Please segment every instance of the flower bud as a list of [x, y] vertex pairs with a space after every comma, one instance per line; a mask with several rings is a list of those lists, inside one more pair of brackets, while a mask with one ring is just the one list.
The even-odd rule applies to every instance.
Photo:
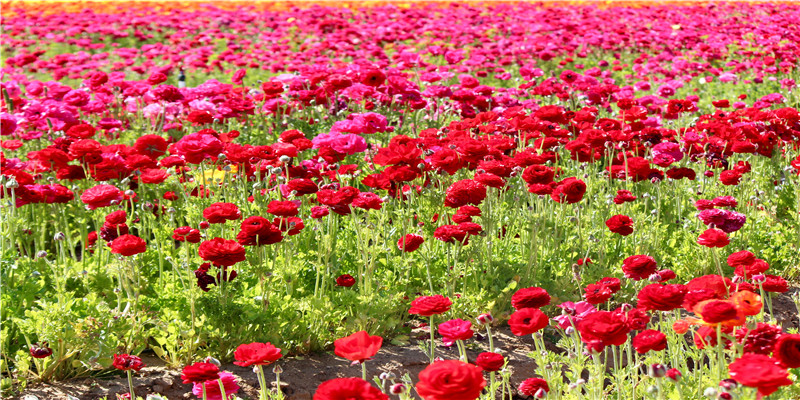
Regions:
[[66, 237], [64, 233], [62, 232], [58, 232], [54, 235], [53, 239], [56, 241], [62, 241], [66, 239]]
[[382, 380], [392, 380], [396, 379], [396, 375], [394, 373], [390, 372], [383, 372], [379, 375], [379, 379]]
[[222, 366], [221, 365], [220, 361], [212, 357], [208, 356], [209, 357], [206, 357], [204, 361], [207, 363], [210, 363], [215, 365], [218, 367]]
[[282, 171], [282, 169], [278, 167], [274, 167], [276, 168], [272, 168], [271, 171], [272, 174], [277, 175], [281, 173]]
[[675, 368], [671, 368], [666, 372], [666, 376], [670, 379], [676, 382], [680, 381], [682, 374], [679, 370]]
[[762, 274], [752, 275], [752, 279], [754, 283], [761, 283], [765, 282], [766, 278], [765, 275]]
[[729, 393], [723, 392], [718, 394], [717, 399], [724, 400], [731, 400], [733, 399], [733, 395]]
[[43, 258], [47, 257], [48, 253], [46, 252], [48, 251], [42, 250], [36, 253], [36, 255], [37, 258]]
[[737, 383], [735, 380], [731, 379], [722, 379], [724, 380], [720, 381], [719, 386], [725, 390], [729, 391], [737, 388]]
[[396, 384], [391, 385], [389, 390], [391, 394], [397, 395], [405, 393], [407, 389], [406, 385], [402, 383], [396, 383]]
[[13, 178], [4, 184], [7, 189], [15, 189], [19, 187], [19, 186], [18, 182], [14, 179]]
[[546, 397], [547, 393], [543, 388], [539, 388], [534, 394], [534, 398], [540, 399]]
[[667, 372], [667, 370], [665, 366], [657, 363], [658, 364], [652, 364], [650, 368], [650, 373], [651, 377], [657, 378], [661, 378], [665, 376]]
[[491, 324], [494, 320], [493, 316], [489, 313], [483, 313], [485, 314], [480, 314], [476, 319], [479, 325], [484, 325]]
[[656, 283], [661, 281], [661, 277], [659, 274], [655, 273], [653, 274], [651, 274], [648, 278], [649, 281], [652, 282]]
[[715, 388], [709, 387], [705, 389], [703, 393], [703, 396], [708, 397], [714, 397], [717, 395], [717, 391]]
[[283, 155], [279, 157], [280, 162], [284, 164], [288, 163], [291, 159], [290, 157], [286, 155]]
[[565, 329], [565, 333], [570, 336], [573, 334], [574, 334], [575, 330], [572, 326], [569, 326]]
[[278, 364], [276, 364], [273, 368], [273, 373], [278, 374], [282, 373], [283, 371], [282, 367]]
[[623, 303], [620, 307], [623, 312], [627, 312], [632, 310], [634, 308], [631, 304], [625, 303]]
[[199, 225], [199, 228], [203, 230], [208, 229], [210, 227], [210, 223], [206, 221], [201, 221]]

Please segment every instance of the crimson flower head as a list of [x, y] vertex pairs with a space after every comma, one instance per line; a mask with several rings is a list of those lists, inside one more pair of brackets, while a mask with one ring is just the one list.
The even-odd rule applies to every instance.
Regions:
[[351, 361], [362, 363], [376, 354], [382, 346], [383, 338], [379, 336], [371, 336], [365, 331], [360, 331], [334, 341], [335, 350], [335, 354]]
[[440, 335], [447, 341], [453, 342], [457, 340], [466, 340], [471, 338], [474, 336], [474, 332], [471, 328], [473, 323], [460, 319], [455, 319], [439, 324], [438, 329]]
[[633, 220], [629, 217], [625, 215], [614, 215], [605, 222], [607, 226], [611, 232], [619, 234], [623, 236], [627, 236], [633, 233]]
[[355, 285], [356, 281], [354, 277], [348, 274], [343, 274], [336, 279], [336, 282], [337, 286], [344, 287], [351, 287]]
[[221, 238], [213, 238], [215, 239], [203, 241], [198, 248], [198, 254], [202, 259], [213, 263], [217, 265], [226, 266], [231, 266], [246, 259], [246, 251], [244, 247], [235, 241]]
[[440, 314], [449, 311], [453, 301], [446, 297], [441, 295], [434, 295], [432, 296], [420, 296], [412, 302], [409, 310], [409, 314], [414, 314], [427, 317]]
[[53, 354], [53, 350], [47, 346], [46, 342], [41, 345], [36, 344], [30, 345], [29, 352], [32, 357], [42, 359], [50, 356]]
[[259, 343], [256, 342], [248, 344], [243, 344], [237, 347], [234, 353], [235, 360], [234, 364], [245, 367], [253, 365], [268, 365], [278, 360], [282, 357], [281, 350], [270, 343]]
[[142, 369], [145, 365], [139, 357], [131, 355], [125, 354], [113, 354], [113, 362], [112, 366], [119, 370], [125, 371], [132, 370], [137, 372]]
[[725, 232], [719, 229], [711, 228], [706, 230], [698, 237], [697, 242], [699, 244], [711, 248], [721, 248], [727, 246], [730, 242], [730, 240]]
[[657, 265], [653, 257], [645, 255], [635, 255], [627, 258], [623, 261], [622, 269], [626, 278], [636, 280], [647, 279], [651, 275], [657, 271]]
[[789, 368], [800, 368], [800, 334], [781, 334], [776, 343], [774, 349], [774, 355], [776, 359], [778, 359], [783, 366]]
[[634, 348], [640, 354], [644, 354], [650, 351], [661, 351], [665, 349], [667, 345], [667, 339], [665, 333], [655, 330], [649, 329], [641, 332], [633, 339], [632, 344]]
[[322, 383], [317, 389], [312, 400], [389, 400], [388, 396], [373, 386], [368, 382], [360, 378], [337, 378]]
[[764, 396], [768, 396], [776, 391], [782, 386], [787, 386], [793, 383], [788, 377], [788, 371], [778, 365], [778, 362], [774, 358], [760, 354], [747, 353], [729, 365], [729, 374], [736, 382], [744, 386], [757, 388], [759, 400]]
[[114, 239], [111, 243], [111, 252], [115, 254], [119, 254], [123, 256], [132, 256], [147, 251], [146, 242], [142, 239], [134, 235], [126, 234]]
[[527, 396], [536, 397], [540, 398], [545, 396], [539, 391], [544, 391], [545, 395], [550, 389], [547, 383], [544, 379], [538, 378], [529, 378], [524, 381], [520, 384], [518, 392], [523, 395]]
[[484, 371], [488, 372], [492, 372], [499, 371], [505, 364], [505, 358], [501, 355], [497, 353], [493, 352], [483, 352], [478, 355], [474, 363]]
[[529, 308], [540, 308], [550, 304], [551, 298], [545, 289], [538, 287], [531, 287], [529, 288], [524, 288], [519, 290], [512, 295], [511, 302], [512, 306], [516, 309]]
[[521, 336], [532, 334], [546, 327], [549, 323], [549, 317], [537, 308], [523, 308], [512, 313], [508, 322], [511, 330], [514, 335]]
[[195, 383], [202, 383], [211, 380], [215, 380], [219, 379], [219, 368], [214, 364], [207, 362], [197, 362], [195, 363], [184, 367], [182, 373], [181, 377], [184, 384]]
[[474, 400], [478, 398], [486, 384], [481, 368], [474, 365], [455, 360], [436, 361], [419, 373], [419, 382], [416, 387], [418, 394], [425, 400]]
[[397, 244], [399, 249], [405, 252], [412, 252], [416, 250], [421, 246], [425, 239], [421, 236], [413, 234], [408, 234], [403, 237], [399, 239]]

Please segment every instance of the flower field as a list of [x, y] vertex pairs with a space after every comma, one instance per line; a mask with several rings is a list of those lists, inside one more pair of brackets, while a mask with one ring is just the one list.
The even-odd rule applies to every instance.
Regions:
[[[290, 400], [283, 371], [299, 359], [329, 352], [350, 365], [331, 378], [314, 381], [308, 400], [643, 399], [800, 399], [800, 88], [800, 5], [789, 2], [674, 3], [650, 2], [487, 3], [55, 2], [2, 2], [0, 229], [0, 388], [4, 396], [19, 396], [42, 385], [84, 378], [122, 378], [128, 388], [107, 395], [107, 399], [166, 399], [155, 386], [136, 388], [147, 359], [159, 358], [165, 371], [180, 370], [182, 398]], [[389, 348], [415, 348], [419, 357], [390, 370], [373, 360]], [[501, 335], [518, 336], [536, 370], [521, 369]], [[248, 393], [242, 387], [249, 378], [258, 389]]]

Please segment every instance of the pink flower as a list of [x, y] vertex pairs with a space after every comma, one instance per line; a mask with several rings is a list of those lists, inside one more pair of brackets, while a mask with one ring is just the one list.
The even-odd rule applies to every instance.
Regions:
[[[225, 389], [227, 400], [233, 399], [234, 395], [240, 388], [234, 375], [228, 372], [220, 372], [219, 375]], [[209, 400], [223, 400], [222, 397], [219, 385], [219, 380], [210, 380], [205, 382], [207, 398]], [[199, 398], [202, 398], [203, 388], [203, 383], [194, 383], [192, 390], [192, 393]]]

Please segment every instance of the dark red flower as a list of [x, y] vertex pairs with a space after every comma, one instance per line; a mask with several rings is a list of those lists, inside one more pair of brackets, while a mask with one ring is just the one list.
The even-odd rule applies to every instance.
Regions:
[[667, 339], [665, 333], [655, 330], [649, 329], [641, 332], [635, 336], [632, 342], [633, 347], [640, 354], [644, 354], [650, 351], [661, 351], [665, 349], [667, 345]]
[[419, 373], [419, 381], [416, 387], [417, 393], [425, 400], [474, 400], [478, 398], [486, 384], [481, 369], [474, 365], [454, 360], [436, 361]]
[[245, 367], [253, 365], [268, 365], [276, 361], [282, 357], [281, 350], [270, 343], [259, 343], [256, 342], [248, 344], [243, 344], [237, 347], [234, 353], [234, 358], [238, 361], [234, 361], [234, 364]]
[[647, 311], [653, 310], [664, 311], [669, 311], [681, 307], [687, 292], [686, 286], [678, 284], [651, 284], [642, 288], [637, 295], [638, 301], [638, 307]]
[[338, 378], [329, 380], [320, 384], [313, 396], [313, 400], [387, 400], [390, 398], [380, 390], [361, 378]]
[[518, 389], [519, 394], [525, 396], [538, 397], [537, 392], [542, 390], [546, 393], [550, 391], [549, 386], [545, 380], [540, 378], [529, 378], [521, 383]]
[[337, 286], [344, 287], [351, 287], [355, 285], [356, 281], [354, 277], [348, 274], [343, 274], [336, 279], [336, 282]]
[[586, 191], [586, 185], [583, 181], [573, 177], [571, 177], [560, 181], [551, 194], [551, 198], [555, 201], [559, 203], [565, 202], [570, 204], [579, 202], [583, 197]]
[[469, 204], [478, 205], [485, 199], [487, 193], [486, 188], [484, 185], [474, 180], [466, 179], [454, 183], [447, 189], [445, 199], [445, 206], [449, 207], [456, 208]]
[[711, 228], [704, 231], [697, 239], [697, 243], [710, 248], [720, 248], [724, 247], [730, 243], [728, 236], [725, 232], [719, 229]]
[[441, 295], [435, 295], [431, 296], [421, 296], [412, 301], [411, 306], [409, 310], [409, 314], [414, 314], [427, 317], [429, 316], [441, 314], [449, 310], [452, 304], [450, 299]]
[[774, 349], [774, 356], [785, 368], [800, 368], [800, 334], [781, 334], [776, 343]]
[[214, 364], [207, 362], [198, 362], [184, 367], [182, 373], [181, 377], [184, 384], [195, 383], [201, 384], [207, 381], [219, 379], [219, 368]]
[[622, 270], [623, 270], [625, 277], [634, 280], [648, 279], [651, 274], [656, 273], [657, 265], [653, 257], [645, 255], [635, 255], [626, 258], [623, 262]]
[[478, 355], [474, 363], [484, 371], [488, 372], [492, 372], [499, 371], [505, 364], [505, 358], [501, 355], [497, 353], [491, 352], [483, 352]]
[[145, 252], [147, 249], [146, 242], [142, 239], [133, 235], [127, 234], [118, 237], [111, 242], [111, 252], [115, 254], [119, 254], [123, 256], [131, 256]]
[[765, 355], [748, 353], [733, 362], [729, 366], [729, 375], [738, 383], [744, 386], [757, 388], [758, 392], [758, 398], [772, 394], [782, 386], [792, 385], [792, 381], [788, 377], [788, 371], [780, 367], [776, 359]]
[[119, 370], [125, 371], [132, 370], [137, 372], [142, 369], [145, 365], [142, 360], [142, 359], [136, 356], [125, 354], [114, 354], [112, 366]]
[[397, 244], [399, 249], [406, 252], [412, 252], [418, 249], [424, 242], [424, 238], [421, 236], [413, 234], [408, 234], [403, 237], [399, 239]]
[[522, 308], [511, 314], [508, 323], [513, 334], [517, 336], [522, 336], [532, 334], [546, 327], [549, 323], [549, 317], [537, 308]]
[[215, 224], [224, 223], [229, 220], [236, 220], [241, 219], [241, 214], [238, 206], [232, 203], [218, 202], [219, 203], [214, 203], [207, 207], [203, 211], [203, 217], [210, 223]]
[[630, 329], [625, 322], [623, 315], [606, 311], [597, 311], [586, 316], [579, 322], [577, 327], [583, 342], [593, 346], [596, 344], [600, 348], [611, 345], [622, 345], [627, 339], [627, 335]]
[[619, 234], [623, 236], [630, 235], [633, 231], [633, 220], [629, 217], [625, 215], [614, 215], [606, 221], [606, 225], [611, 232]]
[[512, 295], [511, 302], [512, 306], [518, 310], [524, 308], [540, 308], [550, 304], [551, 298], [545, 289], [538, 287], [532, 287], [520, 289]]
[[282, 231], [266, 218], [258, 216], [251, 216], [242, 221], [239, 232], [236, 237], [237, 242], [243, 246], [259, 246], [272, 244], [280, 242], [283, 238]]
[[221, 238], [215, 238], [201, 243], [198, 249], [198, 254], [202, 259], [213, 263], [217, 265], [226, 266], [231, 266], [246, 259], [246, 251], [244, 247], [235, 241]]

